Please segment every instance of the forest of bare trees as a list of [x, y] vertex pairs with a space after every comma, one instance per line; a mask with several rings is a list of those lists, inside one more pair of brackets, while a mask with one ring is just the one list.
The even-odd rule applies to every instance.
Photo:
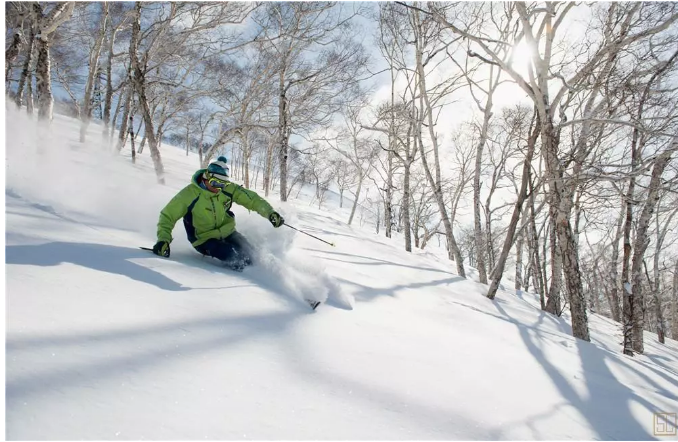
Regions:
[[228, 154], [235, 178], [248, 187], [279, 195], [281, 201], [296, 197], [304, 183], [314, 189], [314, 202], [322, 207], [330, 190], [338, 192], [340, 204], [350, 210], [348, 225], [367, 209], [380, 233], [400, 243], [407, 252], [440, 243], [459, 276], [477, 278], [490, 301], [501, 296], [500, 288], [535, 292], [548, 315], [570, 314], [573, 336], [589, 341], [588, 317], [592, 312], [619, 322], [621, 352], [630, 355], [643, 352], [644, 331], [656, 332], [659, 343], [678, 335], [678, 2], [603, 3], [443, 2], [56, 2], [6, 2], [6, 102], [48, 124], [53, 119], [53, 106], [81, 121], [81, 143], [88, 145], [88, 128], [96, 122], [110, 154], [132, 148], [132, 159], [149, 151], [159, 183], [164, 184], [163, 149], [173, 146], [198, 154], [201, 167], [222, 151]]

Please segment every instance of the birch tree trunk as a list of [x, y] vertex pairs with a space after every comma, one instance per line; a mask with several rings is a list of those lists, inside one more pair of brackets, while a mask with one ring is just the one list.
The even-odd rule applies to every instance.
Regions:
[[268, 198], [271, 187], [271, 176], [272, 174], [274, 153], [273, 138], [271, 138], [267, 144], [266, 156], [265, 163], [265, 169], [263, 179], [263, 183], [265, 195]]
[[[27, 49], [23, 67], [20, 77], [16, 96], [14, 101], [18, 109], [23, 105], [23, 96], [27, 83], [32, 83], [32, 77], [31, 68], [35, 55], [35, 29], [38, 24], [30, 24]], [[37, 20], [38, 18], [33, 19]]]
[[[662, 175], [671, 158], [672, 150], [669, 149], [658, 156], [654, 165], [648, 189], [648, 195], [638, 222], [636, 233], [631, 271], [633, 280], [631, 291], [633, 296], [632, 302], [633, 314], [632, 328], [633, 342], [633, 350], [639, 353], [644, 353], [643, 333], [645, 306], [642, 289], [642, 281], [643, 277], [641, 267], [645, 252], [650, 242], [648, 233], [649, 227], [659, 196]], [[678, 137], [675, 137], [672, 147], [678, 147]]]
[[404, 227], [405, 250], [408, 252], [412, 252], [412, 245], [410, 205], [411, 194], [410, 187], [410, 182], [411, 168], [409, 164], [404, 169], [403, 195], [402, 212]]
[[132, 163], [134, 164], [136, 161], [135, 138], [136, 136], [134, 130], [133, 125], [134, 127], [134, 115], [130, 113], [129, 120], [129, 133], [131, 145], [131, 153]]
[[[281, 69], [279, 76], [279, 120], [278, 127], [280, 140], [278, 153], [280, 173], [280, 196], [282, 202], [287, 201], [287, 182], [288, 166], [289, 136], [288, 107], [287, 90], [285, 86], [285, 69]], [[285, 66], [284, 61], [282, 66]]]
[[[629, 180], [629, 187], [626, 197], [626, 220], [624, 228], [624, 254], [622, 272], [622, 281], [624, 288], [623, 312], [624, 328], [623, 354], [633, 356], [633, 350], [638, 348], [643, 352], [642, 331], [643, 318], [638, 318], [639, 315], [644, 315], [644, 309], [642, 297], [642, 288], [634, 289], [636, 275], [633, 268], [629, 274], [629, 263], [632, 251], [630, 235], [633, 218], [634, 193], [636, 181], [635, 176], [641, 161], [641, 153], [645, 140], [640, 133], [639, 129], [635, 127], [632, 134], [631, 147], [631, 176]], [[643, 116], [645, 103], [650, 93], [651, 87], [655, 80], [659, 78], [671, 64], [667, 63], [650, 77], [644, 89], [638, 104], [637, 119], [641, 120]], [[650, 188], [648, 188], [648, 199], [645, 207], [649, 209], [647, 205], [649, 201]], [[645, 243], [643, 251], [639, 255], [641, 259], [647, 245]], [[638, 273], [640, 270], [640, 263], [635, 263]], [[660, 157], [655, 164], [655, 169], [661, 162]], [[636, 246], [643, 244], [638, 241], [638, 233], [636, 239]], [[638, 251], [634, 249], [634, 262]], [[676, 138], [673, 139], [672, 147], [676, 145]], [[637, 337], [641, 338], [639, 343], [634, 342]], [[677, 57], [678, 51], [672, 58]], [[637, 322], [641, 328], [637, 329]], [[637, 295], [640, 300], [635, 300]], [[654, 210], [654, 202], [651, 209]], [[670, 154], [666, 161], [670, 159]], [[653, 170], [653, 179], [655, 170]]]
[[132, 36], [130, 42], [130, 51], [131, 65], [134, 73], [132, 80], [137, 93], [144, 121], [145, 131], [145, 136], [147, 139], [158, 182], [159, 183], [165, 185], [164, 169], [160, 155], [151, 113], [148, 102], [145, 89], [145, 74], [140, 64], [137, 52], [140, 37], [141, 17], [141, 8], [142, 4], [138, 1], [135, 6], [135, 17], [132, 28]]
[[[631, 232], [635, 183], [635, 177], [631, 176], [629, 186], [626, 196], [626, 212], [624, 228], [624, 242], [621, 280], [623, 289], [623, 299], [622, 303], [623, 315], [623, 353], [633, 357], [633, 344], [632, 325], [634, 317], [634, 310], [633, 294], [630, 289], [631, 285], [630, 278], [630, 262], [632, 249], [631, 244]], [[636, 158], [635, 148], [632, 154], [632, 170], [635, 170]]]
[[491, 113], [491, 108], [487, 106], [484, 113], [484, 118], [479, 141], [476, 149], [475, 170], [473, 184], [473, 201], [474, 223], [474, 233], [476, 256], [476, 265], [479, 275], [479, 282], [483, 284], [487, 284], [487, 273], [485, 259], [485, 244], [483, 240], [483, 236], [481, 219], [480, 196], [481, 184], [480, 180], [481, 176], [483, 149], [486, 141], [488, 124]]
[[[403, 198], [402, 211], [404, 223], [404, 228], [405, 248], [407, 252], [412, 252], [412, 232], [411, 209], [411, 168], [414, 161], [414, 157], [416, 150], [416, 143], [412, 151], [410, 145], [412, 141], [411, 135], [414, 122], [410, 121], [407, 134], [406, 143], [406, 160], [404, 166]], [[416, 246], [418, 246], [418, 240]]]
[[113, 61], [115, 37], [118, 31], [119, 27], [111, 29], [111, 31], [108, 39], [107, 52], [106, 75], [107, 81], [104, 101], [103, 120], [103, 128], [102, 132], [103, 136], [109, 135], [109, 124], [112, 124], [113, 128], [111, 130], [110, 134], [114, 133], [115, 123], [115, 117], [112, 122], [110, 121], [112, 104], [113, 90], [112, 65]]
[[110, 132], [110, 136], [111, 146], [113, 141], [115, 133], [115, 123], [116, 121], [123, 103], [122, 96], [123, 98], [123, 93], [125, 92], [128, 87], [134, 87], [130, 84], [124, 87], [123, 87], [120, 93], [120, 97], [117, 101], [117, 103], [115, 111], [111, 121], [112, 126]]
[[388, 165], [387, 190], [386, 197], [385, 218], [387, 219], [386, 228], [386, 237], [391, 238], [391, 227], [392, 205], [393, 171], [393, 161], [394, 153], [397, 147], [396, 145], [398, 141], [396, 137], [395, 116], [395, 75], [392, 60], [389, 60], [389, 66], [391, 82], [390, 110], [391, 118], [391, 123], [388, 136], [389, 140]]
[[392, 205], [393, 183], [394, 164], [393, 159], [393, 150], [389, 149], [387, 156], [387, 174], [386, 187], [384, 201], [385, 209], [384, 213], [385, 229], [385, 235], [388, 239], [392, 237], [392, 227], [393, 209]]
[[186, 127], [186, 136], [185, 134], [186, 141], [186, 150], [185, 152], [186, 156], [189, 156], [190, 146], [190, 122], [187, 118]]
[[[515, 276], [515, 285], [514, 287], [516, 291], [520, 291], [522, 289], [523, 279], [523, 257], [524, 239], [524, 235], [522, 232], [518, 234], [516, 245], [516, 253]], [[520, 217], [520, 218], [524, 218], [524, 209]]]
[[139, 146], [138, 153], [140, 154], [142, 153], [146, 143], [147, 139], [145, 132], [144, 131], [144, 135], [142, 138], [141, 142]]
[[[415, 46], [417, 77], [417, 82], [420, 94], [421, 112], [427, 116], [429, 133], [433, 147], [435, 173], [435, 178], [432, 174], [427, 162], [426, 155], [423, 146], [423, 140], [421, 136], [421, 126], [423, 126], [423, 118], [419, 117], [417, 132], [419, 139], [419, 145], [422, 163], [429, 181], [434, 190], [435, 197], [445, 230], [448, 248], [448, 258], [456, 262], [458, 276], [466, 278], [463, 260], [460, 251], [455, 239], [452, 227], [445, 204], [442, 189], [439, 156], [439, 150], [433, 117], [433, 111], [427, 94], [425, 74], [422, 61], [422, 54], [421, 41], [415, 36]], [[413, 12], [418, 30], [414, 35], [421, 35], [421, 23], [419, 19], [419, 11]]]
[[623, 230], [622, 228], [624, 217], [624, 213], [623, 210], [618, 219], [616, 233], [612, 245], [612, 251], [609, 264], [609, 267], [610, 300], [609, 298], [611, 312], [614, 320], [621, 323], [621, 316], [619, 298], [619, 284], [618, 277], [619, 255], [619, 243], [623, 234]]
[[[475, 168], [473, 184], [474, 237], [477, 261], [476, 265], [479, 275], [479, 282], [483, 284], [488, 284], [486, 255], [485, 250], [491, 248], [491, 237], [489, 213], [486, 216], [486, 223], [488, 227], [484, 236], [482, 231], [481, 212], [480, 194], [481, 188], [481, 175], [483, 163], [483, 152], [487, 139], [489, 124], [492, 117], [493, 99], [493, 94], [498, 82], [502, 70], [498, 69], [495, 81], [495, 66], [491, 64], [490, 68], [486, 102], [484, 108], [476, 98], [477, 105], [483, 113], [483, 119], [478, 144], [476, 149]], [[489, 203], [486, 210], [489, 212]], [[492, 255], [488, 254], [488, 258]]]
[[249, 129], [243, 129], [239, 131], [243, 150], [243, 157], [244, 179], [244, 188], [250, 188], [250, 179], [249, 166], [251, 151], [251, 147], [249, 141]]
[[653, 289], [653, 296], [655, 304], [656, 322], [656, 329], [658, 340], [661, 344], [665, 344], [665, 323], [663, 315], [662, 302], [660, 294], [660, 281], [658, 263], [659, 265], [658, 252], [655, 256], [654, 281]]
[[51, 77], [50, 42], [46, 36], [41, 36], [35, 39], [37, 55], [36, 66], [36, 84], [37, 94], [38, 116], [38, 120], [51, 122], [53, 115], [53, 100], [51, 84]]
[[530, 259], [535, 288], [539, 292], [541, 310], [546, 310], [545, 295], [545, 281], [540, 264], [541, 262], [539, 250], [539, 240], [536, 225], [536, 216], [534, 202], [534, 195], [536, 190], [532, 184], [531, 171], [528, 171], [528, 181], [530, 188], [529, 203], [530, 215], [528, 243], [531, 250], [530, 255]]
[[13, 36], [12, 42], [6, 51], [5, 57], [6, 69], [5, 73], [6, 75], [6, 91], [9, 91], [9, 81], [12, 65], [19, 53], [21, 42], [22, 35], [20, 31], [16, 31]]
[[26, 111], [28, 115], [33, 115], [34, 109], [34, 104], [33, 81], [33, 73], [31, 68], [28, 76], [25, 89], [25, 98], [24, 100], [26, 104]]
[[36, 6], [35, 14], [38, 18], [39, 28], [39, 33], [34, 40], [37, 52], [36, 69], [36, 81], [38, 112], [38, 120], [51, 122], [53, 114], [53, 100], [51, 84], [50, 36], [63, 22], [70, 18], [74, 7], [74, 2], [66, 2], [64, 3], [57, 3], [47, 15], [43, 15], [40, 6]]
[[[119, 132], [117, 148], [119, 151], [124, 148], [128, 131], [128, 119], [131, 112], [132, 114], [132, 108], [131, 110], [133, 96], [136, 88], [135, 82], [132, 78], [132, 64], [130, 61], [130, 66], [128, 70], [128, 76], [129, 84], [125, 87], [124, 101], [122, 93], [118, 105], [122, 107], [123, 111], [121, 122], [121, 126]], [[130, 42], [130, 52], [132, 49], [132, 42]], [[115, 117], [112, 123], [115, 128]], [[146, 129], [143, 133], [146, 134]]]
[[523, 165], [520, 191], [517, 198], [504, 243], [498, 262], [495, 268], [492, 272], [493, 278], [488, 291], [487, 298], [494, 299], [502, 278], [507, 258], [514, 241], [514, 237], [516, 229], [522, 210], [523, 204], [527, 196], [528, 186], [530, 179], [530, 170], [537, 140], [539, 135], [539, 120], [537, 119], [528, 142], [527, 151]]
[[102, 15], [99, 26], [99, 34], [96, 39], [89, 58], [89, 70], [87, 80], [85, 86], [85, 91], [83, 101], [82, 123], [80, 129], [80, 142], [83, 143], [86, 141], [86, 132], [90, 122], [92, 114], [92, 108], [91, 104], [95, 75], [98, 71], [101, 48], [106, 35], [106, 31], [109, 9], [108, 2], [103, 2], [102, 7]]
[[674, 268], [673, 283], [672, 316], [672, 339], [678, 340], [678, 260], [677, 260]]
[[[358, 203], [364, 178], [364, 177], [361, 170], [359, 168], [359, 177], [358, 184], [354, 200], [349, 218], [348, 223], [349, 227], [352, 224]], [[379, 222], [377, 222], [377, 228], [378, 230], [378, 226]]]
[[555, 223], [555, 211], [553, 207], [549, 210], [549, 230], [551, 261], [551, 284], [547, 296], [546, 311], [552, 314], [557, 314], [561, 310], [560, 306], [562, 279], [562, 256], [558, 246], [558, 241]]
[[[542, 122], [541, 132], [542, 146], [542, 153], [545, 158], [546, 170], [546, 177], [549, 182], [552, 212], [556, 216], [553, 220], [557, 237], [557, 243], [560, 249], [567, 291], [569, 295], [572, 324], [573, 336], [586, 341], [590, 341], [585, 298], [579, 265], [578, 251], [571, 224], [565, 208], [565, 202], [563, 198], [565, 193], [564, 185], [557, 154], [558, 148], [558, 137], [554, 129], [551, 111], [543, 108], [540, 117], [547, 120]], [[547, 94], [546, 79], [542, 72], [539, 84], [543, 87], [542, 93]], [[545, 102], [549, 102], [548, 98]]]
[[653, 277], [654, 281], [652, 290], [655, 303], [656, 324], [658, 338], [660, 343], [664, 344], [667, 330], [664, 315], [660, 287], [661, 289], [662, 280], [660, 276], [660, 255], [663, 248], [664, 241], [669, 230], [669, 226], [673, 226], [673, 219], [678, 213], [678, 207], [675, 207], [666, 219], [663, 227], [660, 227], [659, 213], [655, 218], [656, 223], [655, 226], [656, 236], [655, 252], [653, 258]]

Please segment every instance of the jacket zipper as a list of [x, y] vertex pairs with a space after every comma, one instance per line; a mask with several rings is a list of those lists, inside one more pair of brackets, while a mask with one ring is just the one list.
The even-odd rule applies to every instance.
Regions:
[[212, 204], [214, 221], [215, 227], [216, 230], [218, 227], [217, 221], [216, 210], [214, 203], [214, 198], [210, 198], [211, 204]]

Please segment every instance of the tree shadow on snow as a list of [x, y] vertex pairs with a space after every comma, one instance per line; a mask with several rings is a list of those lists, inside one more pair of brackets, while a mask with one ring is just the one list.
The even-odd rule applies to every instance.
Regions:
[[172, 291], [186, 291], [191, 289], [180, 284], [154, 270], [133, 262], [129, 259], [149, 257], [147, 252], [132, 248], [90, 243], [60, 242], [50, 242], [36, 245], [14, 245], [6, 247], [6, 264], [45, 266], [54, 266], [64, 263], [70, 263], [95, 270], [129, 277], [134, 280], [156, 286], [161, 289]]
[[572, 376], [564, 374], [545, 354], [541, 346], [543, 330], [523, 324], [511, 318], [499, 303], [492, 302], [501, 315], [516, 326], [528, 350], [549, 376], [564, 399], [579, 411], [581, 415], [588, 423], [591, 429], [596, 432], [598, 438], [604, 440], [614, 439], [621, 440], [648, 440], [655, 439], [648, 431], [652, 422], [639, 423], [631, 412], [631, 405], [634, 401], [653, 411], [655, 406], [618, 381], [607, 364], [615, 361], [607, 357], [607, 351], [587, 342], [575, 338], [575, 342], [582, 365], [582, 371], [587, 389], [586, 394], [580, 394], [573, 385]]
[[12, 410], [29, 397], [42, 395], [56, 389], [65, 391], [69, 388], [81, 388], [85, 385], [111, 378], [124, 378], [143, 370], [158, 366], [164, 366], [173, 361], [198, 361], [202, 355], [219, 350], [226, 351], [229, 347], [260, 338], [262, 335], [281, 336], [300, 318], [299, 309], [253, 314], [216, 315], [195, 319], [140, 326], [131, 326], [93, 332], [79, 332], [60, 336], [52, 334], [15, 337], [8, 336], [6, 346], [8, 361], [21, 360], [23, 353], [42, 355], [48, 360], [50, 356], [76, 351], [80, 357], [66, 359], [57, 366], [33, 367], [29, 372], [12, 367], [13, 362], [8, 362], [6, 381], [6, 401], [8, 410]]
[[381, 296], [388, 296], [395, 297], [398, 291], [403, 290], [423, 289], [450, 284], [466, 280], [458, 276], [452, 276], [450, 277], [441, 279], [410, 283], [411, 284], [397, 284], [392, 286], [379, 288], [368, 286], [342, 278], [336, 278], [337, 280], [357, 287], [359, 291], [352, 293], [356, 301], [365, 302], [373, 300]]
[[456, 276], [453, 272], [426, 266], [419, 266], [406, 264], [363, 255], [316, 249], [304, 248], [302, 249], [305, 250], [321, 253], [351, 258], [355, 258], [353, 260], [349, 259], [329, 258], [331, 257], [320, 256], [322, 260], [341, 262], [369, 266], [381, 266], [388, 265], [407, 268], [419, 271], [424, 271], [447, 274], [449, 275]]

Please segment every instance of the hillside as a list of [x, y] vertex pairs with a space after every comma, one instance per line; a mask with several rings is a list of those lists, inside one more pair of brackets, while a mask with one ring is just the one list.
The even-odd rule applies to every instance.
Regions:
[[[77, 123], [57, 115], [49, 133], [40, 133], [26, 117], [8, 109], [6, 145], [6, 439], [467, 439], [655, 439], [653, 413], [678, 411], [678, 344], [671, 340], [661, 346], [653, 333], [646, 333], [646, 354], [631, 358], [621, 355], [619, 325], [594, 314], [590, 317], [591, 344], [572, 338], [568, 320], [543, 313], [534, 294], [502, 290], [493, 303], [484, 297], [479, 283], [456, 276], [453, 265], [430, 252], [405, 253], [400, 242], [375, 235], [372, 226], [346, 226], [347, 212], [331, 199], [322, 211], [304, 199], [283, 203], [271, 198], [288, 223], [336, 244], [334, 248], [287, 228], [273, 229], [265, 219], [236, 206], [238, 229], [255, 243], [264, 258], [261, 265], [234, 274], [191, 250], [180, 222], [175, 228], [171, 259], [162, 259], [137, 248], [154, 244], [158, 211], [188, 180], [198, 163], [196, 157], [166, 145], [162, 152], [168, 176], [166, 187], [157, 185], [147, 152], [132, 166], [128, 150], [112, 156], [100, 142], [99, 128], [92, 126], [87, 144], [79, 144]], [[305, 296], [327, 301], [314, 312], [301, 300]]]

